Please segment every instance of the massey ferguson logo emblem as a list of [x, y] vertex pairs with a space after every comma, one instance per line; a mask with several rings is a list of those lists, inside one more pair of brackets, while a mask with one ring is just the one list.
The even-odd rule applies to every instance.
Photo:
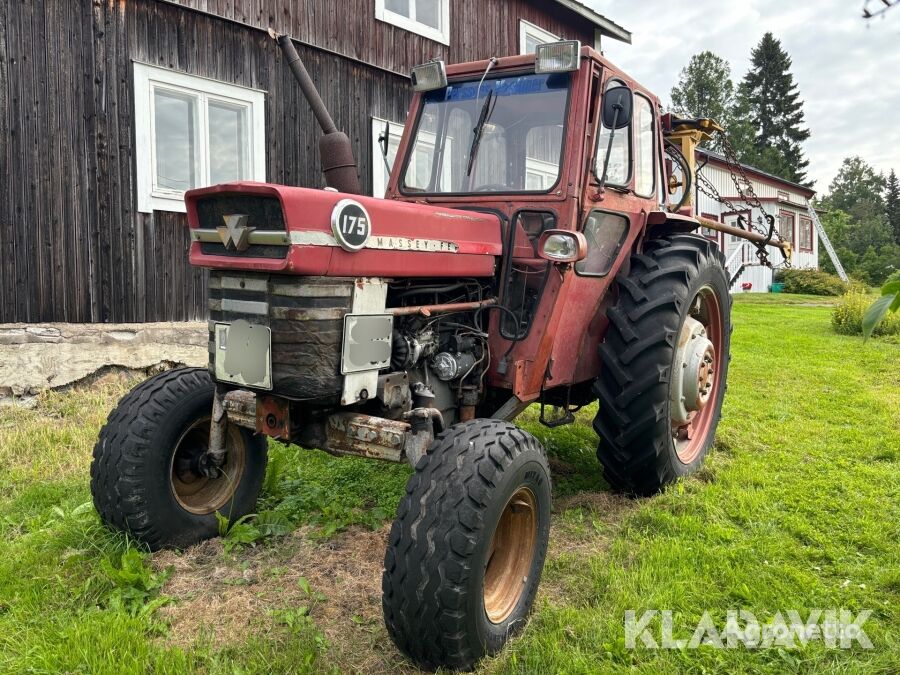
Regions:
[[336, 204], [332, 212], [331, 219], [332, 230], [336, 241], [346, 251], [354, 252], [364, 248], [371, 234], [371, 223], [368, 213], [360, 203], [350, 199], [343, 199]]
[[217, 228], [218, 233], [226, 250], [235, 250], [241, 252], [247, 250], [249, 246], [249, 235], [256, 229], [246, 225], [248, 219], [247, 215], [238, 214], [222, 216], [226, 225]]

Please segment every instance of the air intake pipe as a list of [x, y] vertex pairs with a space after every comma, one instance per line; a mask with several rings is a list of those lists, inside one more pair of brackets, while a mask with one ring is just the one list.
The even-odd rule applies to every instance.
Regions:
[[293, 44], [289, 35], [278, 35], [270, 29], [269, 34], [275, 39], [285, 56], [288, 64], [312, 110], [324, 135], [320, 138], [319, 145], [322, 169], [327, 185], [341, 192], [361, 195], [362, 190], [350, 141], [346, 134], [338, 130], [311, 78]]

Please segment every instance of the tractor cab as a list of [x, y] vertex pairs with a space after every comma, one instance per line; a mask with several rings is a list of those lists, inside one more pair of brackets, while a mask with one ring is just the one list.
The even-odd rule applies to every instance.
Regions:
[[[665, 222], [665, 168], [658, 99], [591, 49], [573, 41], [539, 45], [535, 53], [449, 66], [435, 60], [413, 69], [412, 79], [416, 92], [387, 189], [386, 198], [495, 214], [499, 220], [504, 253], [497, 272], [500, 301], [507, 311], [497, 312], [492, 365], [488, 375], [495, 385], [511, 389], [521, 400], [534, 400], [542, 390], [565, 384], [567, 398], [574, 406], [579, 386], [597, 375], [600, 365], [596, 350], [580, 348], [591, 333], [604, 325], [602, 306], [612, 279], [610, 273], [626, 260], [648, 225], [650, 213]], [[542, 316], [541, 331], [531, 334], [536, 316]], [[602, 308], [596, 313], [582, 311], [586, 306]]]

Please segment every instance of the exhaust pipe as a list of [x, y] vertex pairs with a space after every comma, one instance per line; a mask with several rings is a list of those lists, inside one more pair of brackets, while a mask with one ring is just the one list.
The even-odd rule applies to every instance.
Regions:
[[312, 110], [323, 133], [319, 143], [321, 166], [327, 185], [341, 192], [353, 194], [361, 194], [362, 190], [350, 140], [346, 134], [338, 130], [311, 78], [294, 46], [289, 35], [278, 35], [270, 28], [269, 33], [277, 42], [285, 56], [288, 64]]

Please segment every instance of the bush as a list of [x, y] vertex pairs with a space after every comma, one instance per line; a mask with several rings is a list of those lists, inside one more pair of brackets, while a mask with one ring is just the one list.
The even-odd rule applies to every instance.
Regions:
[[784, 283], [784, 292], [788, 293], [833, 296], [841, 295], [850, 290], [849, 285], [841, 280], [838, 276], [816, 269], [783, 269], [776, 273], [775, 281]]
[[[870, 294], [853, 290], [844, 295], [834, 309], [831, 320], [834, 330], [838, 333], [848, 335], [862, 335], [862, 320], [865, 313], [868, 308], [876, 298]], [[895, 335], [900, 334], [900, 315], [889, 313], [873, 332], [873, 336], [886, 335]]]

